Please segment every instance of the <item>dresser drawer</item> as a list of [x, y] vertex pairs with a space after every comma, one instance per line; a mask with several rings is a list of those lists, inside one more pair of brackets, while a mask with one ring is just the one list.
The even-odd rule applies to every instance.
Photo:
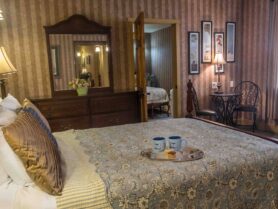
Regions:
[[32, 101], [39, 109], [49, 122], [53, 131], [60, 131], [70, 129], [84, 129], [94, 127], [100, 127], [123, 124], [139, 122], [140, 118], [140, 111], [138, 92], [119, 92], [115, 93], [95, 94], [82, 97], [74, 96], [39, 99], [33, 99]]
[[90, 118], [89, 116], [85, 116], [84, 117], [62, 118], [64, 119], [52, 119], [48, 121], [50, 125], [51, 129], [53, 132], [58, 131], [62, 131], [72, 129], [85, 129], [90, 128]]
[[120, 95], [111, 97], [94, 98], [90, 99], [90, 102], [91, 114], [108, 113], [112, 112], [125, 111], [132, 110], [136, 109], [137, 105], [137, 99], [135, 95]]
[[88, 100], [68, 100], [64, 101], [58, 101], [52, 102], [38, 103], [36, 104], [41, 112], [48, 119], [56, 118], [71, 117], [77, 116], [88, 115], [89, 114], [88, 105]]
[[116, 125], [139, 122], [137, 120], [137, 118], [136, 113], [133, 111], [126, 111], [122, 112], [119, 112], [107, 114], [100, 114], [91, 116], [91, 122], [93, 127], [102, 127]]

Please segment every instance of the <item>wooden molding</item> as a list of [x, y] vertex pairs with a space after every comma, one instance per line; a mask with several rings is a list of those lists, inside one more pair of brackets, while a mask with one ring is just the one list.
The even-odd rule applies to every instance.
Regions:
[[86, 17], [82, 15], [75, 14], [70, 17], [51, 26], [44, 26], [45, 30], [47, 33], [56, 34], [106, 34], [110, 33], [112, 27], [108, 26], [104, 26], [94, 21], [90, 20]]

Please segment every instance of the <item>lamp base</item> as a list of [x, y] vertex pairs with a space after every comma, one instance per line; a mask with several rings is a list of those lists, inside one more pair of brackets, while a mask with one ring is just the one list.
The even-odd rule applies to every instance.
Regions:
[[6, 80], [8, 79], [2, 79], [4, 78], [0, 79], [0, 83], [1, 93], [1, 97], [4, 98], [6, 97]]
[[221, 82], [218, 82], [217, 85], [217, 91], [213, 93], [217, 94], [221, 94], [224, 92], [222, 91], [221, 90], [221, 86], [222, 86]]

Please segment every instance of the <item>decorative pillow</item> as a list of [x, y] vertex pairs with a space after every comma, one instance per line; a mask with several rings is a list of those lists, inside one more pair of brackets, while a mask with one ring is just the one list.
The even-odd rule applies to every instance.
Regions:
[[38, 121], [43, 127], [44, 128], [46, 127], [51, 133], [51, 129], [47, 120], [39, 110], [31, 101], [26, 98], [25, 98], [23, 102], [23, 110], [30, 112], [33, 116], [34, 117], [37, 119], [38, 119]]
[[11, 148], [7, 142], [3, 134], [2, 130], [0, 130], [0, 164], [5, 171], [16, 184], [24, 186], [33, 183], [28, 174], [27, 174], [22, 162], [21, 161]]
[[47, 133], [30, 113], [23, 111], [21, 111], [18, 115], [14, 123], [6, 127], [2, 128], [5, 137], [8, 143], [21, 160], [25, 167], [27, 172], [33, 181], [44, 191], [50, 194], [55, 195], [60, 195], [64, 185], [64, 179], [62, 171], [62, 163], [60, 154], [57, 146], [55, 146], [49, 138]]
[[21, 104], [19, 103], [17, 99], [10, 94], [8, 94], [7, 97], [6, 97], [2, 100], [1, 105], [5, 108], [15, 112], [19, 109], [21, 108]]
[[0, 126], [5, 126], [10, 124], [16, 119], [17, 115], [16, 113], [12, 111], [7, 109], [0, 106]]

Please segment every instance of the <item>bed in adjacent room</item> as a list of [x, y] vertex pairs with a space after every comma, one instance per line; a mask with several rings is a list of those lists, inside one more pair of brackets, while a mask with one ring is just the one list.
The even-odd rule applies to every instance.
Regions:
[[169, 97], [167, 92], [165, 89], [156, 87], [151, 87], [147, 86], [147, 102], [148, 108], [151, 112], [151, 116], [153, 116], [155, 107], [156, 108], [160, 108], [159, 109], [162, 114], [163, 110], [165, 112], [169, 115], [170, 105]]

